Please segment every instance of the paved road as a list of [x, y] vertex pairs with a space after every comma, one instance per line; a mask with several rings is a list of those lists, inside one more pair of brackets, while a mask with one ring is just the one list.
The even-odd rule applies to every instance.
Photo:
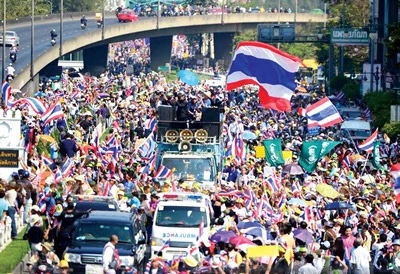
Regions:
[[[14, 65], [17, 74], [28, 64], [30, 63], [31, 53], [31, 28], [30, 24], [25, 24], [21, 25], [11, 26], [6, 30], [16, 31], [20, 38], [20, 42], [19, 51], [17, 56], [18, 58]], [[60, 31], [60, 25], [59, 21], [51, 21], [49, 22], [44, 22], [35, 25], [34, 38], [35, 38], [34, 45], [34, 58], [36, 58], [45, 52], [51, 46], [50, 41], [50, 31], [54, 28], [59, 35]], [[80, 19], [79, 17], [71, 19], [64, 19], [63, 26], [63, 41], [67, 40], [85, 33], [91, 32], [98, 29], [95, 19], [89, 18], [86, 30], [82, 30], [80, 26]], [[117, 24], [120, 24], [115, 16], [114, 17], [105, 18], [105, 27]], [[0, 46], [0, 72], [2, 68], [2, 46]], [[9, 63], [9, 47], [7, 47], [6, 53], [7, 67]], [[138, 20], [148, 20], [151, 18], [141, 18]], [[59, 41], [59, 37], [57, 37], [57, 42]], [[134, 23], [126, 23], [128, 24], [135, 24]]]

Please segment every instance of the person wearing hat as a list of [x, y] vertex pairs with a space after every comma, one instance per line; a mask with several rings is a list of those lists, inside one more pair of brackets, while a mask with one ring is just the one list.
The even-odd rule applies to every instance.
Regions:
[[52, 247], [50, 243], [48, 242], [44, 242], [46, 243], [41, 243], [41, 247], [40, 251], [32, 255], [28, 263], [27, 264], [30, 271], [36, 265], [46, 264], [54, 266], [59, 266], [60, 261], [57, 255], [52, 251]]
[[61, 260], [59, 266], [60, 270], [61, 270], [60, 274], [66, 274], [70, 273], [69, 269], [69, 265], [68, 261], [64, 260]]
[[117, 193], [117, 197], [116, 201], [120, 210], [123, 211], [128, 211], [127, 201], [124, 196], [125, 194], [125, 192], [121, 190], [120, 189]]
[[394, 263], [394, 266], [393, 273], [397, 274], [400, 273], [400, 239], [396, 239], [393, 243], [392, 245], [394, 254], [393, 259]]
[[166, 262], [163, 262], [162, 258], [161, 258], [156, 255], [152, 255], [145, 267], [144, 272], [144, 273], [155, 274], [161, 274], [165, 273], [164, 267], [165, 263]]
[[27, 233], [27, 238], [31, 248], [31, 255], [35, 254], [41, 250], [41, 242], [43, 241], [44, 237], [44, 232], [41, 226], [40, 225], [41, 218], [37, 215], [30, 217], [30, 221], [29, 225], [30, 227]]
[[285, 274], [290, 273], [290, 269], [286, 259], [285, 258], [285, 253], [287, 252], [287, 248], [286, 243], [283, 242], [278, 244], [278, 254], [279, 254], [272, 263], [272, 265], [268, 267], [271, 269], [270, 273], [275, 274]]

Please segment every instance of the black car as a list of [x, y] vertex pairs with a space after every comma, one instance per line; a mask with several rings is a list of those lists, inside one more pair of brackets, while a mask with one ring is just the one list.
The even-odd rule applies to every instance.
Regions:
[[119, 209], [118, 205], [113, 197], [107, 197], [92, 195], [72, 195], [72, 198], [75, 205], [75, 210], [79, 212], [84, 212], [89, 210], [89, 209], [93, 211], [119, 211]]
[[108, 211], [93, 211], [75, 222], [75, 228], [72, 237], [72, 243], [64, 253], [74, 273], [85, 273], [89, 271], [102, 273], [102, 254], [104, 246], [109, 240], [112, 234], [118, 235], [119, 241], [116, 247], [118, 251], [121, 262], [121, 268], [117, 273], [122, 273], [129, 272], [134, 267], [142, 272], [146, 250], [146, 241], [145, 232], [141, 230], [140, 218], [139, 220], [136, 214], [122, 212]]

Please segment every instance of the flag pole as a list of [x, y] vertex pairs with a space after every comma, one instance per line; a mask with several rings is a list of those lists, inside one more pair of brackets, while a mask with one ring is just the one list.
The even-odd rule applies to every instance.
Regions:
[[349, 133], [348, 129], [346, 129], [347, 133], [348, 133], [349, 137], [353, 144], [357, 152], [358, 155], [359, 153], [358, 146], [356, 145], [354, 141], [351, 137], [350, 133]]
[[361, 174], [362, 177], [363, 175], [366, 167], [366, 163], [367, 164], [370, 153], [371, 152], [368, 152], [365, 163], [364, 164]]

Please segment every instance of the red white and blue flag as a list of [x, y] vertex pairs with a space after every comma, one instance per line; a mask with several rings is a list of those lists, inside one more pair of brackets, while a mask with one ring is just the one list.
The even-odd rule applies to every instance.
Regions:
[[376, 129], [374, 133], [369, 137], [361, 144], [358, 145], [358, 148], [361, 150], [365, 151], [369, 153], [373, 153], [372, 152], [374, 146], [374, 142], [376, 141], [378, 133], [378, 129]]
[[351, 165], [351, 159], [350, 154], [348, 154], [343, 158], [342, 162], [342, 166], [347, 167], [345, 168], [349, 168]]
[[155, 175], [154, 174], [154, 178], [158, 178], [158, 179], [162, 178], [165, 179], [169, 177], [173, 174], [173, 171], [165, 166], [164, 165], [160, 165], [160, 166]]
[[170, 239], [168, 239], [168, 240], [164, 242], [164, 243], [161, 247], [159, 251], [160, 252], [161, 252], [165, 249], [170, 247]]
[[61, 172], [64, 177], [68, 177], [72, 172], [74, 166], [74, 162], [69, 158], [67, 158], [67, 159], [64, 163], [62, 167]]
[[151, 131], [149, 132], [154, 132], [156, 129], [157, 122], [156, 117], [152, 117], [152, 118], [146, 120], [144, 124], [144, 129]]
[[258, 42], [252, 42], [246, 41], [240, 43], [235, 51], [230, 69], [227, 78], [227, 90], [232, 90], [245, 85], [255, 85], [259, 86], [259, 100], [262, 107], [282, 111], [291, 111], [291, 106], [290, 102], [293, 92], [296, 88], [295, 75], [298, 70], [300, 64], [304, 65], [299, 58], [288, 54], [270, 45]]
[[63, 117], [64, 115], [63, 111], [60, 103], [58, 99], [54, 104], [47, 109], [46, 112], [42, 114], [41, 118], [43, 122], [43, 127], [52, 121]]
[[324, 96], [324, 98], [315, 103], [308, 107], [304, 110], [299, 110], [299, 114], [301, 112], [308, 120], [308, 127], [311, 128], [318, 126], [325, 128], [342, 122], [343, 120], [340, 115], [336, 108], [328, 98]]
[[399, 194], [400, 192], [400, 163], [396, 164], [391, 166], [391, 174], [394, 180], [394, 187], [393, 187], [396, 194]]
[[37, 114], [44, 114], [42, 113], [46, 112], [46, 108], [44, 104], [40, 99], [32, 97], [27, 97], [29, 98], [23, 98], [12, 103], [9, 102], [9, 104], [11, 108], [17, 105], [17, 104], [26, 105], [28, 106], [30, 110]]
[[49, 166], [50, 165], [54, 163], [54, 161], [49, 157], [42, 153], [42, 159], [45, 164]]
[[4, 81], [2, 85], [2, 98], [5, 105], [5, 106], [10, 107], [12, 106], [12, 103], [10, 102], [9, 101], [11, 95], [11, 91], [12, 89], [8, 82], [6, 81]]
[[272, 193], [275, 192], [277, 192], [279, 189], [277, 184], [275, 180], [271, 175], [270, 177], [268, 177], [265, 181], [266, 186], [269, 188]]
[[145, 160], [150, 159], [154, 152], [157, 144], [154, 138], [154, 134], [152, 132], [138, 148], [137, 151], [139, 154], [142, 160]]

